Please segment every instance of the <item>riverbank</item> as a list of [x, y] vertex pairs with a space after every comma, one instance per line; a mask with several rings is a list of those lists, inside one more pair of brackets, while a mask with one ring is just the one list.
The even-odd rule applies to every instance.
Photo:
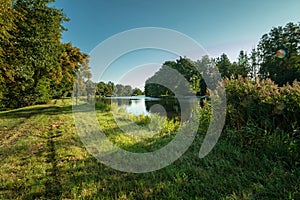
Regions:
[[[178, 160], [166, 168], [154, 172], [143, 174], [130, 174], [116, 171], [100, 163], [88, 153], [76, 133], [70, 101], [66, 100], [63, 102], [59, 100], [47, 105], [34, 106], [10, 111], [0, 112], [0, 199], [296, 199], [300, 198], [300, 172], [299, 168], [291, 168], [279, 157], [261, 148], [246, 148], [227, 136], [240, 133], [228, 131], [222, 135], [218, 143], [210, 154], [203, 159], [199, 159], [198, 155], [204, 135], [201, 129], [189, 150]], [[97, 115], [99, 122], [105, 122], [105, 128], [115, 143], [130, 150], [142, 152], [146, 149], [150, 149], [164, 144], [172, 138], [173, 134], [164, 134], [162, 138], [144, 142], [125, 139], [122, 132], [116, 125], [113, 117], [106, 106], [99, 103]]]

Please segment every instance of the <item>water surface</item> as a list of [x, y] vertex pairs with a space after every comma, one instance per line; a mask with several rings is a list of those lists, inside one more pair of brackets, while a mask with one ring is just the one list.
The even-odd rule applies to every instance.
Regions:
[[[106, 103], [111, 104], [109, 103], [117, 104], [119, 109], [122, 109], [129, 113], [136, 115], [149, 115], [152, 113], [156, 113], [162, 116], [166, 116], [169, 118], [178, 118], [185, 117], [183, 118], [189, 117], [193, 107], [198, 106], [199, 108], [199, 98], [191, 97], [179, 98], [181, 99], [173, 98], [156, 98], [141, 96], [124, 96], [122, 97], [107, 97], [100, 100]], [[181, 109], [183, 111], [181, 114]]]

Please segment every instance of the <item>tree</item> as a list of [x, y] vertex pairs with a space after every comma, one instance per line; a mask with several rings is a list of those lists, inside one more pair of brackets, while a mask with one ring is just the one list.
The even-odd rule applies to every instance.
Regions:
[[218, 69], [222, 77], [225, 78], [225, 77], [229, 78], [232, 74], [231, 70], [232, 66], [232, 65], [227, 55], [223, 53], [220, 57], [216, 59], [216, 66]]
[[[239, 76], [245, 77], [249, 76], [251, 68], [249, 61], [249, 59], [247, 54], [245, 51], [241, 50], [239, 54], [237, 62], [233, 62], [231, 65], [230, 61], [226, 59], [226, 57], [223, 59], [221, 59], [221, 66], [222, 66], [220, 71], [222, 77], [232, 78], [236, 78]], [[227, 72], [227, 76], [222, 75], [223, 74], [225, 69], [227, 69], [226, 72]], [[217, 66], [220, 66], [220, 63], [219, 65], [217, 61]], [[220, 67], [219, 68], [220, 70]]]
[[250, 72], [250, 68], [249, 59], [247, 53], [245, 51], [241, 50], [239, 54], [238, 59], [237, 67], [235, 75], [240, 75], [245, 78], [246, 77], [248, 76]]
[[125, 85], [124, 90], [124, 96], [131, 96], [132, 94], [132, 87], [129, 85]]
[[101, 97], [105, 97], [107, 93], [108, 89], [106, 84], [102, 81], [98, 83], [96, 87], [96, 94], [100, 96]]
[[14, 45], [10, 47], [8, 46], [5, 47], [8, 51], [13, 52], [13, 56], [7, 54], [3, 60], [6, 60], [9, 66], [13, 70], [9, 71], [6, 67], [1, 69], [7, 74], [9, 72], [12, 78], [6, 77], [4, 94], [5, 98], [2, 99], [2, 103], [6, 106], [15, 107], [19, 107], [47, 101], [51, 97], [50, 92], [50, 84], [51, 78], [49, 75], [51, 70], [59, 65], [61, 45], [60, 41], [63, 29], [61, 25], [66, 19], [64, 14], [58, 9], [48, 7], [47, 4], [53, 2], [49, 0], [16, 0], [11, 4], [11, 9], [22, 16], [21, 20], [14, 19], [15, 30], [10, 32], [11, 36], [7, 40]]
[[190, 77], [189, 72], [188, 66], [186, 70], [184, 67], [188, 62], [181, 60], [184, 59], [180, 57], [180, 59], [175, 61], [166, 61], [155, 75], [151, 77], [146, 81], [145, 88], [145, 95], [148, 96], [154, 97], [169, 96], [175, 96], [174, 91], [170, 90], [172, 89], [167, 86], [171, 85], [175, 88], [178, 88], [182, 83], [183, 85], [182, 81], [179, 76], [170, 76], [170, 73], [172, 69], [176, 70], [181, 75], [185, 76], [185, 79], [189, 80]]
[[5, 0], [1, 0], [0, 23], [1, 24], [0, 37], [0, 107], [20, 107], [39, 103], [43, 103], [54, 97], [58, 98], [63, 96], [70, 95], [77, 73], [82, 80], [77, 79], [77, 86], [84, 87], [87, 82], [91, 77], [88, 66], [88, 56], [75, 47], [71, 43], [65, 44], [61, 43], [62, 32], [66, 29], [61, 24], [68, 20], [62, 11], [53, 7], [47, 6], [55, 0], [17, 0], [13, 1]]
[[21, 15], [15, 11], [12, 7], [12, 3], [11, 0], [0, 0], [0, 27], [1, 25], [0, 32], [0, 86], [0, 108], [1, 106], [1, 100], [3, 97], [3, 93], [5, 93], [6, 89], [6, 84], [14, 81], [13, 73], [14, 69], [10, 64], [13, 60], [14, 54], [13, 46], [14, 46], [13, 42], [11, 41], [13, 37], [12, 33], [16, 31], [17, 31], [17, 27], [15, 23], [16, 21], [21, 19]]
[[253, 79], [257, 77], [258, 76], [259, 60], [258, 53], [256, 49], [254, 47], [251, 52], [249, 60], [250, 64], [250, 71], [249, 75], [251, 79]]
[[81, 52], [79, 48], [75, 47], [70, 43], [65, 44], [61, 44], [61, 48], [60, 59], [59, 65], [52, 68], [49, 75], [51, 79], [51, 83], [52, 93], [53, 97], [59, 98], [63, 96], [69, 96], [73, 89], [74, 82], [77, 78], [81, 78], [82, 85], [85, 79], [91, 79], [91, 74], [89, 70], [88, 63], [89, 56]]
[[165, 86], [169, 83], [171, 83], [178, 84], [176, 80], [176, 77], [170, 77], [169, 72], [169, 68], [175, 68], [176, 64], [176, 62], [172, 61], [169, 61], [165, 62], [159, 70], [159, 71], [154, 74], [155, 75], [146, 80], [145, 87], [145, 94], [146, 96], [155, 97], [168, 96], [172, 96], [174, 95], [170, 89], [166, 87]]
[[109, 81], [107, 84], [107, 89], [106, 96], [110, 96], [108, 97], [113, 96], [116, 94], [114, 94], [115, 88], [115, 84], [113, 82]]
[[[14, 18], [15, 18], [14, 14], [14, 10], [12, 8], [11, 0], [1, 0], [0, 3], [0, 22], [1, 26], [0, 33], [0, 37], [2, 44], [5, 43], [9, 43], [9, 39], [12, 37], [10, 33], [10, 31], [15, 29]], [[2, 54], [4, 50], [2, 45], [0, 48]]]
[[134, 88], [132, 92], [132, 96], [138, 96], [143, 95], [143, 92], [138, 88]]
[[[206, 84], [202, 77], [201, 73], [205, 72], [202, 70], [208, 70], [209, 66], [212, 65], [212, 61], [209, 57], [205, 56], [202, 59], [195, 62], [187, 58], [181, 57], [175, 61], [166, 61], [162, 66], [159, 71], [155, 73], [155, 75], [151, 77], [146, 81], [145, 88], [145, 95], [153, 97], [168, 96], [174, 96], [174, 91], [164, 86], [171, 86], [181, 95], [187, 95], [196, 94], [198, 95], [203, 93], [206, 94]], [[172, 76], [169, 74], [172, 73], [170, 69], [176, 70], [180, 75]], [[158, 82], [161, 84], [156, 84]]]
[[263, 35], [258, 45], [259, 56], [261, 60], [259, 73], [262, 78], [270, 78], [276, 83], [280, 85], [287, 83], [292, 83], [296, 79], [300, 77], [300, 29], [299, 24], [289, 23], [284, 27], [280, 26], [272, 29], [268, 34]]
[[124, 90], [124, 86], [121, 84], [116, 84], [115, 87], [115, 92], [116, 96], [125, 96], [123, 94]]

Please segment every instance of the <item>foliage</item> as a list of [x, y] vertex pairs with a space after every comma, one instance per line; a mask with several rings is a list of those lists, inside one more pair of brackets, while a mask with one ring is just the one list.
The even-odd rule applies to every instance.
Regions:
[[300, 77], [300, 29], [299, 24], [289, 23], [284, 27], [280, 26], [272, 29], [268, 34], [263, 35], [258, 45], [258, 50], [261, 61], [260, 66], [260, 76], [263, 78], [270, 78], [276, 83], [282, 86], [287, 83], [292, 84], [294, 80]]
[[283, 27], [279, 26], [272, 29], [269, 33], [262, 36], [257, 47], [253, 49], [249, 55], [242, 50], [239, 54], [237, 62], [231, 63], [226, 54], [223, 53], [220, 57], [215, 59], [215, 62], [222, 76], [228, 78], [237, 78], [238, 76], [249, 77], [253, 80], [257, 77], [264, 79], [270, 78], [272, 80], [277, 84], [281, 86], [287, 83], [292, 84], [294, 80], [300, 77], [300, 29], [299, 24], [289, 23]]
[[70, 43], [61, 44], [60, 63], [50, 71], [51, 85], [51, 93], [53, 98], [59, 98], [65, 96], [69, 96], [73, 89], [75, 80], [82, 82], [77, 84], [84, 88], [84, 79], [91, 79], [91, 74], [89, 70], [88, 64], [88, 60], [89, 56], [81, 52], [79, 48], [75, 47]]
[[232, 74], [231, 69], [231, 65], [232, 65], [227, 55], [223, 53], [220, 57], [216, 59], [216, 65], [219, 70], [219, 71], [221, 74], [221, 76], [225, 78], [225, 77], [229, 78], [231, 75]]
[[151, 114], [150, 116], [146, 115], [141, 115], [137, 116], [135, 115], [131, 115], [129, 116], [136, 124], [141, 126], [148, 127], [150, 131], [157, 133], [158, 132], [160, 136], [173, 133], [177, 131], [178, 130], [180, 126], [180, 122], [174, 119], [171, 120], [166, 117], [163, 117], [158, 114]]
[[132, 94], [130, 95], [134, 96], [138, 96], [143, 95], [143, 94], [142, 90], [138, 88], [134, 88], [132, 91]]
[[237, 66], [232, 68], [234, 69], [233, 75], [236, 77], [240, 76], [239, 75], [243, 77], [248, 77], [250, 72], [250, 69], [249, 58], [246, 52], [242, 50], [241, 50], [238, 57], [238, 61], [235, 65]]
[[208, 129], [209, 125], [211, 121], [212, 113], [212, 108], [210, 103], [206, 103], [204, 107], [202, 107], [199, 113], [199, 125], [198, 132], [201, 133], [206, 133]]
[[[250, 76], [254, 78], [256, 74], [255, 71], [256, 70], [255, 65], [256, 53], [254, 50], [251, 52], [250, 59], [249, 56], [246, 51], [241, 50], [238, 57], [238, 61], [236, 62], [231, 63], [227, 55], [223, 53], [219, 58], [215, 59], [216, 66], [219, 70], [220, 73], [223, 78], [236, 78], [239, 76], [246, 77]], [[252, 63], [249, 62], [252, 61]]]
[[13, 67], [9, 64], [13, 61], [10, 59], [14, 56], [13, 47], [13, 42], [11, 41], [14, 37], [12, 33], [17, 30], [16, 21], [20, 20], [21, 19], [21, 15], [12, 8], [12, 5], [10, 0], [1, 0], [0, 3], [0, 27], [1, 25], [0, 34], [0, 88], [0, 108], [1, 106], [1, 99], [3, 98], [3, 94], [5, 86], [5, 83], [7, 80], [12, 81], [14, 80], [13, 73]]
[[[69, 95], [73, 88], [76, 73], [79, 69], [88, 71], [87, 63], [88, 59], [87, 55], [80, 52], [78, 48], [74, 47], [70, 44], [65, 44], [61, 43], [62, 32], [66, 29], [61, 24], [68, 20], [62, 11], [53, 7], [49, 7], [48, 4], [54, 2], [51, 0], [19, 0], [13, 1], [1, 0], [2, 9], [0, 15], [1, 30], [0, 37], [1, 37], [0, 44], [0, 107], [14, 108], [39, 103], [45, 103], [51, 99]], [[83, 78], [90, 78], [87, 75]]]
[[133, 89], [130, 85], [114, 84], [114, 83], [110, 81], [107, 83], [106, 83], [102, 81], [97, 84], [96, 85], [96, 95], [100, 95], [98, 96], [103, 97], [120, 96], [118, 97], [125, 96], [136, 96], [143, 95], [143, 93], [139, 88], [135, 88]]
[[[178, 90], [181, 95], [188, 95], [193, 93], [196, 94], [206, 94], [206, 85], [203, 81], [203, 79], [200, 73], [202, 69], [199, 65], [204, 63], [207, 58], [203, 56], [203, 60], [195, 62], [187, 58], [180, 57], [180, 59], [173, 61], [166, 61], [162, 66], [158, 72], [147, 80], [145, 84], [145, 95], [150, 97], [173, 96], [176, 94], [171, 89], [166, 87], [166, 86], [170, 85]], [[176, 70], [179, 74], [175, 76], [170, 75], [171, 70]], [[188, 83], [188, 85], [185, 84]]]
[[292, 134], [294, 129], [300, 126], [300, 100], [300, 82], [294, 81], [292, 85], [288, 84], [280, 87], [272, 81], [270, 79], [253, 81], [248, 78], [238, 77], [240, 78], [231, 80], [225, 79], [228, 106], [226, 127], [231, 130], [233, 129], [241, 132], [242, 142], [250, 146], [264, 144], [276, 144], [280, 141], [289, 152], [288, 157], [293, 153], [293, 159], [299, 158], [299, 152], [299, 146], [295, 145], [299, 139], [297, 135]]
[[293, 85], [288, 84], [280, 87], [269, 79], [263, 80], [256, 79], [256, 81], [253, 81], [247, 78], [238, 77], [240, 78], [231, 80], [227, 79], [225, 80], [228, 105], [228, 112], [230, 112], [232, 119], [230, 119], [229, 124], [238, 128], [246, 124], [250, 121], [255, 122], [260, 128], [268, 130], [275, 130], [277, 127], [287, 131], [292, 131], [292, 124], [295, 126], [299, 126], [300, 121], [299, 120], [300, 106], [299, 102], [300, 94], [300, 83], [294, 80]]
[[99, 95], [101, 97], [109, 97], [113, 96], [113, 93], [115, 89], [115, 84], [111, 82], [105, 83], [101, 81], [102, 82], [99, 82], [96, 86], [96, 95]]
[[258, 53], [257, 49], [253, 48], [249, 57], [250, 71], [249, 76], [253, 81], [257, 76], [258, 78], [259, 62]]
[[99, 101], [96, 101], [95, 104], [95, 109], [96, 109], [103, 112], [107, 112], [111, 111], [111, 105], [110, 104]]

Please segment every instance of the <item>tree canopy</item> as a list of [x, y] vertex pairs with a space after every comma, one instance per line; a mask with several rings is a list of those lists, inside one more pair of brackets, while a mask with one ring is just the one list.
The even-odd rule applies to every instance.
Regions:
[[292, 83], [295, 79], [299, 79], [300, 75], [300, 29], [299, 24], [289, 23], [283, 27], [281, 26], [274, 28], [267, 34], [263, 35], [258, 45], [258, 49], [259, 57], [261, 61], [260, 66], [260, 77], [265, 78], [270, 78], [276, 83], [280, 85], [287, 83]]
[[34, 104], [47, 102], [50, 98], [59, 97], [71, 92], [74, 82], [76, 73], [80, 68], [84, 68], [83, 71], [88, 71], [88, 56], [72, 45], [71, 43], [65, 44], [61, 42], [62, 33], [66, 30], [62, 25], [62, 23], [69, 20], [62, 11], [54, 7], [50, 7], [49, 4], [55, 1], [51, 0], [17, 0], [13, 1], [5, 0], [1, 0], [0, 22], [1, 26], [0, 39], [1, 37], [0, 50], [0, 107], [20, 107]]
[[[299, 24], [289, 23], [284, 27], [280, 26], [272, 29], [268, 34], [263, 35], [258, 44], [257, 48], [253, 48], [249, 54], [242, 49], [239, 53], [237, 61], [231, 62], [226, 54], [224, 52], [221, 56], [210, 61], [209, 58], [205, 57], [197, 61], [191, 61], [190, 59], [181, 57], [175, 61], [166, 61], [157, 73], [146, 81], [145, 92], [147, 96], [159, 97], [162, 96], [170, 96], [174, 95], [171, 90], [163, 86], [168, 82], [176, 87], [181, 84], [182, 84], [177, 77], [170, 77], [167, 68], [169, 67], [178, 71], [189, 83], [189, 88], [194, 94], [205, 95], [207, 85], [197, 69], [200, 69], [204, 62], [207, 67], [210, 62], [217, 67], [220, 73], [223, 78], [236, 79], [240, 76], [244, 78], [248, 77], [253, 80], [257, 78], [265, 79], [269, 78], [277, 84], [281, 86], [288, 83], [292, 84], [295, 79], [299, 80], [300, 74], [300, 29]], [[159, 79], [162, 84], [152, 84], [153, 80], [157, 80]]]
[[128, 85], [116, 84], [110, 81], [107, 83], [106, 83], [102, 81], [97, 84], [96, 85], [96, 95], [100, 95], [98, 96], [103, 97], [120, 96], [118, 97], [125, 96], [136, 96], [143, 95], [143, 92], [138, 88], [132, 88], [132, 86]]
[[[203, 64], [206, 57], [203, 57], [201, 61], [195, 62], [187, 58], [181, 57], [175, 61], [166, 61], [162, 66], [159, 71], [155, 73], [155, 75], [151, 77], [146, 81], [145, 88], [145, 95], [153, 97], [170, 96], [175, 96], [174, 91], [166, 87], [167, 85], [171, 85], [175, 88], [179, 88], [183, 86], [187, 90], [184, 89], [179, 92], [183, 95], [196, 94], [206, 94], [206, 84], [203, 84], [203, 79], [200, 73], [201, 64]], [[170, 73], [170, 69], [176, 70], [179, 74], [184, 77], [177, 76], [173, 77]], [[160, 82], [160, 84], [157, 83]]]

